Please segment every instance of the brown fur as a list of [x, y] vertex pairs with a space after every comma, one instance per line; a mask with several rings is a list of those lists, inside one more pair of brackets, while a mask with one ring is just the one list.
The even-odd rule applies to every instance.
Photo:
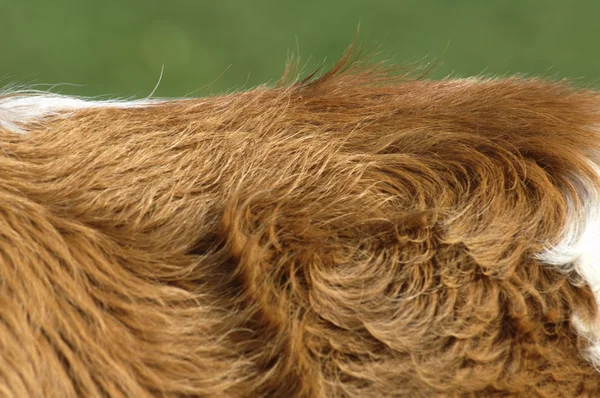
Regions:
[[94, 109], [29, 125], [26, 136], [0, 130], [0, 266], [0, 396], [41, 397], [107, 396], [116, 397], [231, 397], [554, 396], [599, 396], [600, 375], [580, 354], [587, 343], [578, 337], [568, 319], [576, 311], [589, 320], [597, 312], [589, 287], [574, 282], [575, 275], [539, 263], [534, 256], [558, 241], [567, 219], [567, 198], [581, 206], [573, 175], [594, 177], [585, 158], [600, 148], [596, 127], [600, 121], [600, 97], [595, 92], [570, 88], [567, 84], [533, 79], [427, 81], [389, 75], [379, 69], [341, 63], [323, 78], [213, 98], [172, 101], [140, 109]]

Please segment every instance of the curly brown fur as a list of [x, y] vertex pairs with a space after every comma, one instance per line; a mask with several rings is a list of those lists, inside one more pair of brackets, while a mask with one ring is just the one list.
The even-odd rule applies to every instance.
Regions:
[[543, 265], [535, 256], [558, 242], [569, 217], [569, 202], [578, 209], [585, 204], [573, 175], [598, 183], [589, 161], [599, 149], [600, 97], [596, 92], [571, 88], [567, 83], [521, 78], [430, 81], [390, 76], [380, 69], [342, 63], [321, 78], [213, 98], [166, 101], [138, 108], [85, 109], [25, 124], [26, 135], [0, 129], [0, 299], [0, 396], [43, 397], [107, 396], [116, 397], [270, 397], [599, 396], [600, 376], [581, 354], [589, 343], [578, 336], [569, 319], [575, 312], [590, 321], [597, 311], [592, 291], [571, 271]]

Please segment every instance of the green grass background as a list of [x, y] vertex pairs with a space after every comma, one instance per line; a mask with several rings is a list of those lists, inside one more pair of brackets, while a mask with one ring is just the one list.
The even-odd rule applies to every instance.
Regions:
[[0, 84], [61, 84], [57, 86], [39, 86], [63, 93], [92, 96], [101, 95], [145, 97], [152, 91], [164, 64], [164, 75], [155, 96], [166, 97], [208, 95], [247, 88], [277, 79], [282, 74], [287, 56], [298, 48], [308, 71], [324, 61], [330, 66], [351, 42], [360, 23], [359, 41], [366, 49], [380, 44], [378, 58], [390, 58], [397, 63], [434, 60], [440, 57], [442, 62], [432, 76], [437, 78], [452, 74], [463, 76], [481, 73], [506, 75], [510, 73], [541, 74], [546, 76], [579, 78], [586, 84], [595, 84], [600, 76], [600, 53], [597, 48], [600, 35], [600, 1], [536, 0], [485, 1], [479, 0], [446, 1], [442, 0], [369, 1], [347, 0], [324, 1], [230, 0], [0, 0]]

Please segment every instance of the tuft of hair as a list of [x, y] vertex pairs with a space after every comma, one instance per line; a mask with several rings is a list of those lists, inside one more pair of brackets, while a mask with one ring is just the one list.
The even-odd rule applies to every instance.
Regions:
[[600, 98], [596, 91], [574, 88], [566, 82], [529, 78], [481, 78], [431, 81], [352, 59], [350, 51], [327, 73], [287, 83], [292, 68], [279, 86], [208, 98], [134, 103], [101, 103], [50, 95], [0, 96], [0, 319], [0, 396], [222, 397], [291, 396], [297, 397], [490, 396], [598, 396], [600, 379], [593, 363], [599, 348], [597, 255], [593, 255], [597, 229]]

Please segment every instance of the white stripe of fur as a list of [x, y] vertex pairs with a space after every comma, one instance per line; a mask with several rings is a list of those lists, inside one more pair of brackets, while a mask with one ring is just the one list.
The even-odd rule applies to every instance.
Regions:
[[[575, 181], [579, 196], [586, 202], [582, 214], [575, 214], [574, 210], [570, 210], [569, 222], [564, 231], [562, 240], [559, 244], [543, 253], [538, 258], [544, 263], [557, 266], [566, 271], [574, 269], [582, 279], [586, 282], [593, 293], [597, 304], [600, 309], [600, 187], [596, 187], [589, 181], [579, 179]], [[590, 340], [590, 346], [585, 353], [587, 357], [596, 367], [600, 368], [600, 315], [590, 323], [583, 322], [576, 312], [572, 317], [571, 322], [580, 335]], [[593, 168], [600, 178], [600, 167], [591, 161]]]
[[161, 101], [155, 100], [144, 100], [122, 101], [115, 100], [99, 101], [53, 94], [40, 94], [18, 93], [5, 96], [0, 96], [0, 127], [7, 130], [17, 133], [23, 133], [27, 131], [26, 124], [37, 123], [48, 117], [66, 115], [79, 110], [98, 108], [128, 108], [145, 107]]

